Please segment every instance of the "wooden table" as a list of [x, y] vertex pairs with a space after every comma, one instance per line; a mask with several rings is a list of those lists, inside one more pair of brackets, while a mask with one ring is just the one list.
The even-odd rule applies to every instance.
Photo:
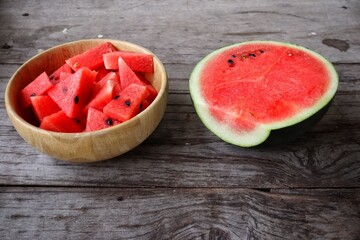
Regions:
[[[179, 0], [161, 1], [40, 1], [1, 0], [0, 5], [0, 119], [0, 239], [360, 239], [360, 4], [359, 0], [245, 1], [183, 1]], [[19, 66], [36, 54], [55, 45], [84, 38], [109, 38], [130, 41], [144, 46], [157, 54], [164, 63], [169, 76], [170, 91], [168, 105], [165, 115], [157, 130], [140, 146], [126, 154], [107, 161], [88, 164], [74, 164], [53, 159], [36, 151], [22, 140], [10, 123], [4, 105], [4, 90], [9, 79]], [[188, 91], [188, 78], [195, 64], [208, 53], [223, 46], [252, 39], [285, 41], [302, 45], [322, 54], [334, 64], [340, 76], [340, 86], [333, 104], [324, 118], [309, 132], [296, 141], [283, 146], [255, 149], [246, 149], [233, 146], [222, 141], [205, 128], [194, 111]]]

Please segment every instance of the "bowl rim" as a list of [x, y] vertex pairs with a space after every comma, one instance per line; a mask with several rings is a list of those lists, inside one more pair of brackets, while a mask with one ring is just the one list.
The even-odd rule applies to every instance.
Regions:
[[[55, 136], [62, 136], [73, 137], [78, 138], [84, 136], [93, 135], [91, 136], [103, 135], [116, 129], [117, 128], [126, 128], [126, 126], [131, 124], [135, 121], [139, 121], [142, 115], [146, 114], [153, 107], [160, 101], [161, 96], [165, 94], [168, 87], [168, 78], [166, 70], [162, 62], [153, 52], [148, 49], [144, 47], [128, 41], [112, 39], [104, 38], [106, 39], [85, 39], [73, 41], [68, 42], [53, 46], [33, 56], [22, 64], [13, 74], [7, 83], [4, 95], [5, 95], [5, 105], [8, 115], [12, 114], [14, 118], [22, 124], [33, 131], [45, 134], [50, 133]], [[85, 42], [97, 42], [100, 44], [106, 42], [121, 44], [124, 44], [136, 48], [153, 55], [154, 59], [157, 63], [160, 68], [162, 80], [161, 83], [160, 88], [156, 97], [150, 105], [150, 106], [130, 119], [117, 125], [102, 129], [88, 132], [71, 133], [48, 131], [35, 126], [27, 121], [18, 114], [11, 104], [10, 95], [10, 89], [17, 75], [25, 66], [29, 64], [36, 59], [41, 57], [59, 48], [67, 47], [70, 45], [74, 45]]]

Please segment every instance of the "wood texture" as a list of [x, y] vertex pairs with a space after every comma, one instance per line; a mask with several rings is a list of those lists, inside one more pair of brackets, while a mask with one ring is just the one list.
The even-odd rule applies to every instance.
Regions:
[[180, 188], [168, 189], [131, 189], [55, 188], [18, 188], [0, 188], [0, 200], [2, 207], [0, 234], [7, 239], [17, 236], [22, 239], [161, 239], [295, 239], [355, 239], [360, 235], [359, 222], [360, 193], [349, 190], [305, 190], [274, 192], [265, 192], [246, 189], [184, 189]]
[[[248, 1], [158, 1], [87, 1], [79, 0], [75, 2], [33, 0], [29, 1], [3, 0], [0, 4], [0, 172], [0, 239], [230, 239], [359, 239], [360, 233], [360, 53], [360, 2], [356, 0], [283, 1], [279, 0], [269, 1], [258, 0]], [[4, 93], [7, 82], [20, 65], [36, 54], [55, 45], [75, 40], [100, 37], [125, 40], [144, 46], [156, 54], [165, 65], [169, 78], [169, 100], [163, 120], [151, 137], [132, 152], [105, 162], [85, 164], [74, 164], [57, 161], [40, 153], [22, 140], [11, 125], [5, 110]], [[237, 148], [221, 141], [203, 126], [194, 111], [188, 91], [188, 78], [195, 64], [208, 53], [220, 47], [248, 40], [276, 40], [299, 44], [318, 52], [333, 62], [340, 76], [339, 90], [328, 113], [313, 129], [296, 141], [283, 146], [258, 149]]]

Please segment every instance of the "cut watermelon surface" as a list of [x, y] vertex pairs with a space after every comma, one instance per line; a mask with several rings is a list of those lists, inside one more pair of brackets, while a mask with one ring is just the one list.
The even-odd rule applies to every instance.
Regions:
[[90, 107], [88, 111], [88, 114], [86, 127], [85, 131], [88, 132], [92, 131], [99, 130], [113, 126], [114, 126], [120, 123], [120, 122], [113, 119], [109, 117], [102, 112], [91, 107]]
[[199, 117], [208, 128], [223, 140], [239, 146], [255, 146], [264, 142], [269, 136], [272, 130], [281, 129], [295, 125], [311, 117], [328, 105], [334, 96], [338, 85], [338, 77], [331, 63], [318, 54], [303, 47], [283, 43], [263, 41], [247, 42], [226, 47], [211, 53], [198, 63], [190, 77], [190, 93]]
[[118, 60], [121, 57], [132, 70], [137, 72], [152, 73], [154, 72], [153, 60], [153, 56], [150, 54], [139, 53], [124, 51], [116, 51], [114, 52], [108, 53], [103, 55], [104, 62], [105, 68], [112, 70], [116, 70], [119, 69]]
[[38, 76], [35, 80], [30, 83], [24, 88], [20, 91], [20, 104], [23, 109], [29, 107], [31, 104], [31, 100], [29, 99], [33, 96], [41, 95], [43, 94], [51, 88], [53, 87], [53, 83], [50, 80], [46, 72], [44, 72]]
[[76, 71], [83, 67], [86, 67], [92, 70], [95, 70], [103, 66], [104, 62], [103, 61], [103, 54], [111, 52], [116, 51], [115, 47], [109, 42], [106, 42], [96, 47], [90, 49], [81, 54], [77, 55], [66, 60], [66, 63], [75, 71]]
[[69, 77], [60, 82], [47, 92], [48, 94], [57, 104], [65, 113], [68, 117], [72, 118], [80, 116], [84, 107], [86, 106], [94, 85], [94, 81], [97, 73], [89, 69], [84, 67], [79, 70], [75, 73]]
[[37, 96], [31, 97], [31, 102], [33, 109], [34, 112], [40, 122], [42, 121], [44, 117], [48, 116], [61, 110], [57, 104], [47, 95], [39, 95], [41, 96]]
[[[45, 130], [69, 133], [98, 130], [119, 124], [121, 122], [129, 120], [140, 112], [146, 109], [157, 96], [157, 91], [145, 77], [145, 72], [153, 68], [153, 56], [148, 54], [125, 53], [124, 56], [134, 69], [142, 72], [136, 72], [120, 57], [122, 53], [115, 59], [116, 65], [116, 70], [109, 70], [105, 68], [103, 58], [105, 54], [117, 50], [110, 42], [106, 42], [68, 59], [49, 76], [44, 72], [37, 77], [19, 92], [19, 104], [22, 108], [22, 115], [26, 121]], [[153, 78], [153, 73], [146, 73], [146, 77]], [[122, 74], [123, 82], [118, 78]], [[121, 66], [119, 74], [119, 61]]]

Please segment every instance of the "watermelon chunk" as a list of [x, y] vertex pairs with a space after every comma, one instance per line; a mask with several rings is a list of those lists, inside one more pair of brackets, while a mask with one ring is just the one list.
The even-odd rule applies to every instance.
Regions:
[[85, 132], [99, 130], [113, 126], [114, 126], [120, 123], [120, 122], [107, 116], [102, 112], [94, 108], [90, 107], [89, 106], [88, 113], [86, 127]]
[[120, 82], [122, 89], [124, 89], [131, 84], [133, 84], [144, 85], [144, 84], [138, 77], [134, 71], [128, 66], [124, 60], [120, 57], [119, 59], [118, 57], [119, 72]]
[[62, 72], [60, 74], [59, 81], [60, 81], [72, 75], [72, 73]]
[[147, 99], [149, 102], [150, 103], [155, 99], [158, 93], [157, 91], [150, 83], [145, 77], [142, 73], [137, 72], [136, 75], [140, 80], [142, 82], [141, 86], [142, 85], [146, 86], [149, 93], [149, 97], [148, 95]]
[[140, 106], [142, 102], [149, 94], [145, 86], [141, 86], [137, 84], [132, 84], [127, 87], [121, 91], [120, 95], [116, 97], [111, 101], [103, 108], [103, 112], [108, 116], [121, 122], [128, 120], [137, 114], [140, 110]]
[[53, 99], [64, 112], [68, 117], [72, 118], [79, 117], [81, 114], [83, 109], [86, 105], [91, 95], [92, 90], [94, 85], [94, 81], [96, 77], [96, 72], [84, 67], [79, 70], [53, 87], [49, 92], [48, 90], [48, 95]]
[[43, 72], [34, 80], [21, 90], [19, 94], [21, 95], [19, 97], [20, 101], [20, 105], [22, 108], [26, 108], [30, 106], [31, 102], [30, 97], [38, 95], [41, 95], [45, 93], [54, 86], [50, 80], [46, 72]]
[[35, 96], [31, 97], [31, 101], [33, 109], [34, 112], [40, 122], [42, 121], [44, 117], [48, 116], [61, 110], [59, 106], [47, 95], [41, 95], [39, 96]]
[[62, 73], [66, 73], [71, 74], [73, 72], [71, 67], [67, 64], [66, 63], [64, 64], [52, 73], [49, 77], [52, 83], [55, 84], [60, 80], [62, 79], [61, 76]]
[[83, 113], [84, 111], [85, 114], [89, 107], [91, 107], [101, 111], [103, 110], [104, 106], [108, 104], [118, 92], [116, 91], [115, 93], [115, 86], [120, 84], [115, 80], [113, 79], [108, 79], [105, 84], [92, 100], [90, 100], [90, 101], [86, 107], [85, 107]]
[[95, 70], [103, 66], [103, 54], [108, 53], [115, 51], [116, 51], [116, 49], [110, 42], [106, 42], [96, 47], [90, 49], [86, 51], [85, 52], [72, 57], [66, 60], [66, 63], [70, 65], [71, 68], [75, 71], [76, 71], [83, 67], [86, 67], [92, 70]]
[[60, 110], [58, 112], [48, 116], [44, 117], [39, 127], [45, 130], [57, 132], [72, 133], [80, 132], [84, 131], [81, 125], [76, 119], [72, 119], [67, 116], [64, 112]]
[[[114, 72], [109, 72], [108, 74], [95, 84], [95, 85], [92, 96], [94, 97], [101, 89], [106, 83], [108, 80], [112, 79], [116, 81], [117, 82], [116, 87], [117, 88], [121, 88], [118, 78], [118, 75]], [[118, 89], [118, 94], [121, 90], [122, 89]]]
[[109, 69], [110, 70], [115, 70], [119, 69], [118, 60], [120, 56], [132, 70], [135, 71], [149, 73], [153, 73], [154, 71], [153, 59], [153, 55], [149, 54], [139, 53], [124, 51], [117, 51], [109, 53], [103, 55], [104, 62], [105, 68]]
[[104, 78], [107, 74], [112, 73], [108, 70], [103, 66], [104, 67], [99, 68], [97, 71], [97, 75], [95, 81], [96, 82], [97, 82]]

